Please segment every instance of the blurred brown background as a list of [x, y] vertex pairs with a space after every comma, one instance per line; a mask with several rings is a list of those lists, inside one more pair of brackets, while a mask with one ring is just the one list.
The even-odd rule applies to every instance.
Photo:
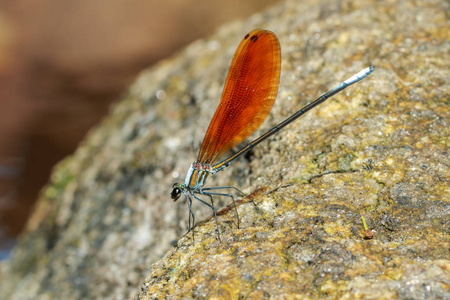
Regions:
[[77, 1], [57, 0], [0, 0], [0, 259], [6, 258], [16, 236], [21, 232], [40, 189], [47, 182], [52, 166], [73, 151], [85, 134], [107, 111], [109, 106], [132, 81], [139, 71], [198, 38], [212, 34], [219, 25], [231, 20], [245, 17], [278, 1], [275, 0], [252, 0], [248, 1], [230, 0], [196, 0], [136, 1], [125, 0], [101, 1], [83, 0]]

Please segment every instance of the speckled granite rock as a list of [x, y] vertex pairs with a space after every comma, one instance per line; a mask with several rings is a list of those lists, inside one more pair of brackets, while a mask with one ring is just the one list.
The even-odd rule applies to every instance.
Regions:
[[[57, 167], [11, 260], [2, 265], [1, 299], [121, 299], [135, 296], [139, 299], [190, 298], [242, 299], [280, 298], [443, 299], [450, 297], [449, 172], [449, 83], [450, 73], [448, 1], [286, 1], [265, 12], [224, 27], [213, 37], [192, 44], [175, 57], [142, 74], [101, 125], [92, 131], [75, 154]], [[219, 216], [222, 242], [217, 241], [214, 221], [206, 218], [212, 213], [195, 202], [198, 219], [205, 219], [196, 228], [196, 242], [190, 234], [182, 238], [187, 224], [186, 203], [173, 203], [169, 196], [172, 182], [183, 180], [189, 164], [193, 161], [219, 98], [230, 60], [242, 36], [257, 27], [271, 29], [279, 36], [282, 48], [282, 74], [278, 99], [268, 119], [259, 131], [263, 132], [320, 94], [371, 63], [378, 68], [371, 76], [312, 111], [226, 170], [209, 179], [209, 186], [234, 185], [253, 195], [256, 207], [247, 202], [238, 206], [242, 226], [237, 229], [234, 211], [225, 209]], [[375, 235], [371, 240], [364, 239], [360, 216], [365, 217]], [[146, 279], [139, 292], [139, 283]]]

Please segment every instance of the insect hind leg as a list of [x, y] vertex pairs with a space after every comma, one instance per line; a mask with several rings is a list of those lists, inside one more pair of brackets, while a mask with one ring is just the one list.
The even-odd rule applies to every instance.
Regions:
[[226, 188], [233, 188], [238, 189], [234, 187], [229, 186], [231, 187], [225, 187], [211, 188], [207, 188], [202, 190], [202, 194], [207, 195], [213, 195], [230, 197], [232, 199], [235, 212], [237, 220], [237, 227], [240, 228], [240, 220], [235, 201], [233, 195], [224, 193], [209, 192], [209, 190], [216, 190]]
[[[229, 189], [233, 189], [240, 193], [240, 194], [245, 197], [243, 199], [247, 198], [251, 201], [254, 206], [257, 206], [255, 202], [254, 202], [252, 198], [251, 198], [246, 194], [239, 189], [233, 186], [224, 186], [222, 187], [216, 187], [202, 188], [204, 189], [202, 190], [207, 192], [213, 190]], [[228, 195], [227, 193], [226, 195]]]

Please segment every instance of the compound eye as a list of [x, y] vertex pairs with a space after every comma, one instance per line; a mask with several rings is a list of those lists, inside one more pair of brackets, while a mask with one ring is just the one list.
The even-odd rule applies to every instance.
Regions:
[[180, 196], [182, 191], [181, 190], [178, 186], [174, 186], [171, 193], [171, 198], [175, 201], [177, 201]]

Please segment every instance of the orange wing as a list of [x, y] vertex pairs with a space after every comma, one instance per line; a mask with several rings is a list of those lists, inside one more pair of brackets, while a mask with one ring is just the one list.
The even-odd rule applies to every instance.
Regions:
[[279, 42], [275, 34], [270, 31], [257, 29], [252, 31], [244, 37], [237, 49], [230, 67], [225, 84], [220, 103], [214, 115], [204, 138], [199, 154], [197, 162], [213, 164], [217, 159], [231, 148], [238, 144], [255, 132], [261, 125], [269, 113], [274, 103], [277, 94], [280, 76], [281, 54]]

